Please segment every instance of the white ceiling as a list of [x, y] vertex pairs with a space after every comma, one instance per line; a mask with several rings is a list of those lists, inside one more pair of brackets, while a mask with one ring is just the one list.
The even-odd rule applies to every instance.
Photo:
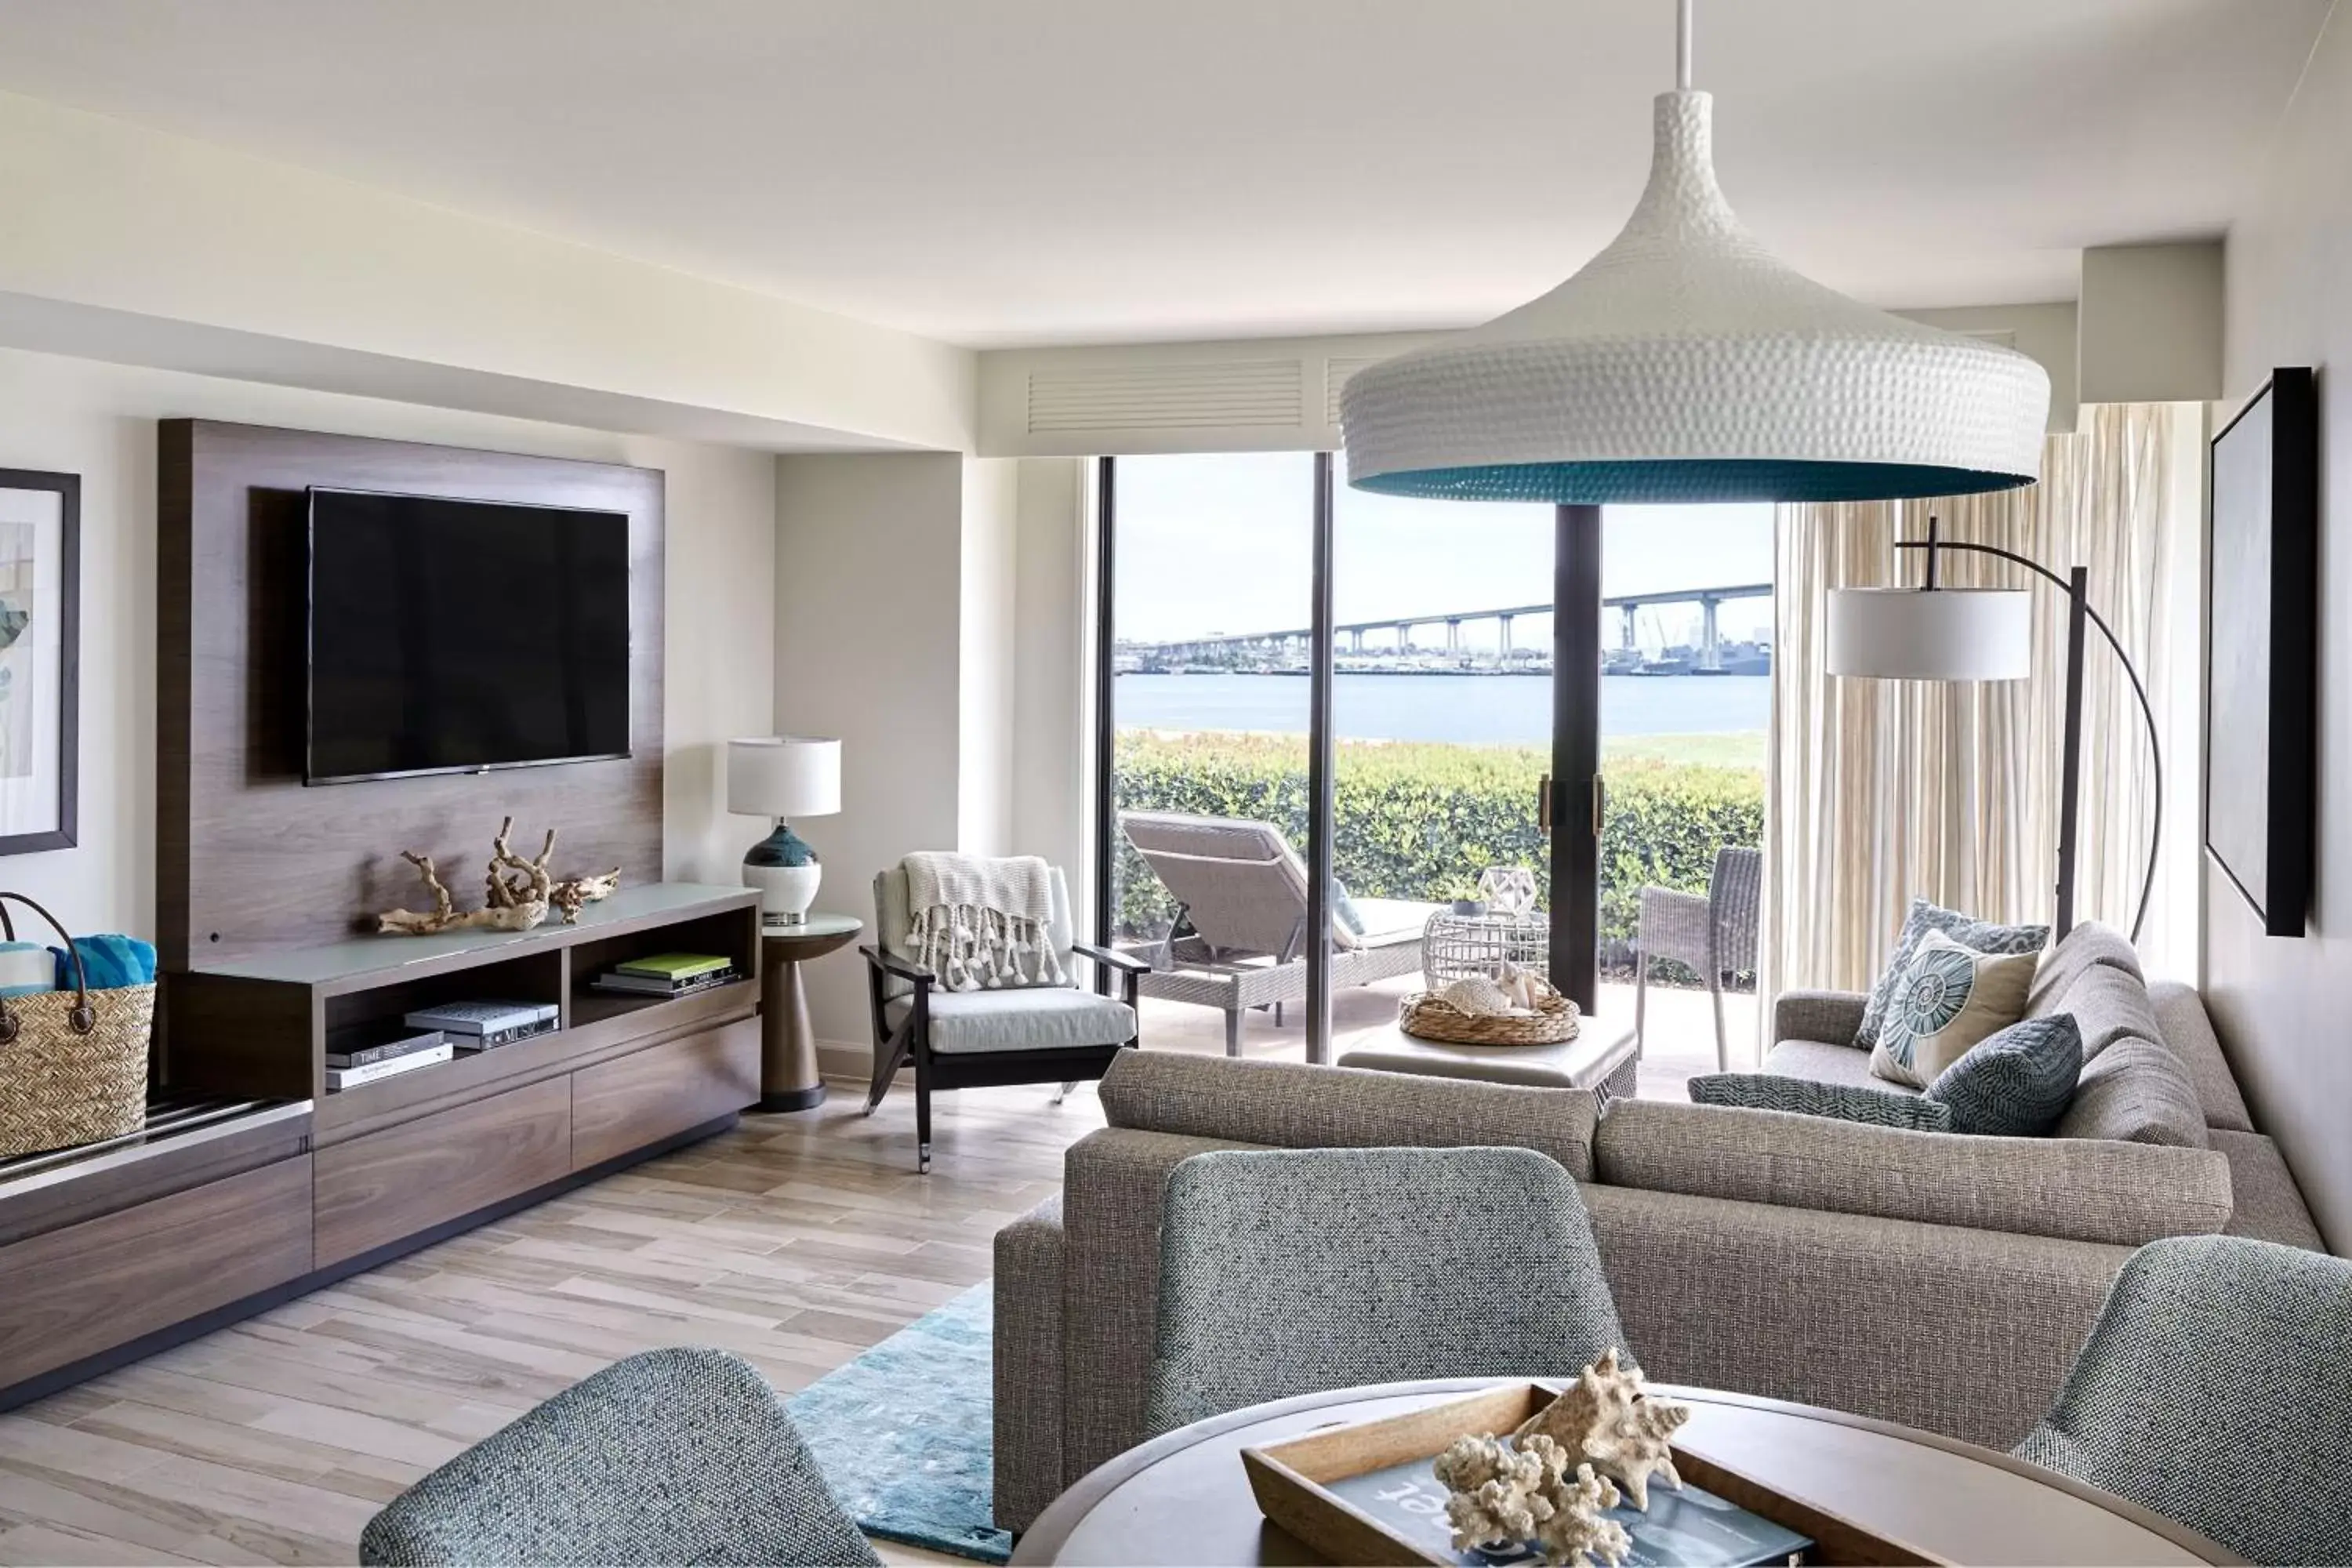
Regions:
[[[975, 346], [1465, 325], [1553, 285], [1613, 235], [1643, 182], [1652, 93], [1672, 84], [1673, 0], [0, 0], [0, 88], [120, 116], [856, 316]], [[2072, 299], [2084, 245], [2219, 234], [2241, 201], [2331, 0], [1699, 0], [1698, 85], [1716, 92], [1719, 166], [1728, 195], [1759, 235], [1811, 274], [1882, 304], [1914, 307]]]

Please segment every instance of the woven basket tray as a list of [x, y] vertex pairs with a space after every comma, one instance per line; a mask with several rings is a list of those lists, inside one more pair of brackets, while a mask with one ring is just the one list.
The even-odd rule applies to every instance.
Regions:
[[1399, 1026], [1406, 1035], [1444, 1043], [1490, 1046], [1535, 1046], [1557, 1044], [1575, 1037], [1580, 1028], [1577, 1005], [1554, 991], [1547, 995], [1531, 1016], [1475, 1016], [1465, 1014], [1432, 991], [1409, 994], [1401, 1005]]

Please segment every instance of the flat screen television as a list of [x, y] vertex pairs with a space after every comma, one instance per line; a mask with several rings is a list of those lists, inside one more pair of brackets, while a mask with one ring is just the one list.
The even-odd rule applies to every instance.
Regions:
[[308, 513], [308, 661], [305, 783], [314, 784], [625, 757], [631, 750], [628, 518], [619, 513], [312, 487]]

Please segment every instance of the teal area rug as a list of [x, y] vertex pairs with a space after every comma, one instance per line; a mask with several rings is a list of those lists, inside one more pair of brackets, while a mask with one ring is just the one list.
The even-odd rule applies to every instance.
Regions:
[[839, 1500], [871, 1535], [993, 1563], [1008, 1561], [1013, 1539], [992, 1522], [992, 1285], [983, 1281], [789, 1398], [786, 1405]]

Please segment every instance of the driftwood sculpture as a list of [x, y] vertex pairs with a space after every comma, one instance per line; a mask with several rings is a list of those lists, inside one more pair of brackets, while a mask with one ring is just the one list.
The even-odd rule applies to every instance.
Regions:
[[547, 868], [558, 837], [555, 828], [548, 829], [537, 858], [525, 859], [510, 847], [511, 816], [504, 818], [494, 840], [485, 879], [486, 903], [481, 909], [459, 912], [431, 857], [405, 850], [401, 857], [415, 867], [434, 899], [434, 908], [429, 913], [400, 909], [378, 915], [379, 932], [421, 934], [475, 929], [516, 931], [529, 931], [542, 923], [551, 908], [562, 912], [564, 924], [576, 923], [583, 905], [609, 897], [619, 887], [620, 868], [603, 875], [555, 880]]
[[1682, 1484], [1672, 1459], [1671, 1436], [1690, 1416], [1686, 1405], [1644, 1397], [1642, 1371], [1629, 1363], [1621, 1368], [1614, 1347], [1581, 1373], [1559, 1398], [1524, 1423], [1513, 1436], [1522, 1447], [1538, 1435], [1551, 1439], [1620, 1485], [1634, 1506], [1646, 1511], [1649, 1477], [1655, 1474], [1675, 1488]]

